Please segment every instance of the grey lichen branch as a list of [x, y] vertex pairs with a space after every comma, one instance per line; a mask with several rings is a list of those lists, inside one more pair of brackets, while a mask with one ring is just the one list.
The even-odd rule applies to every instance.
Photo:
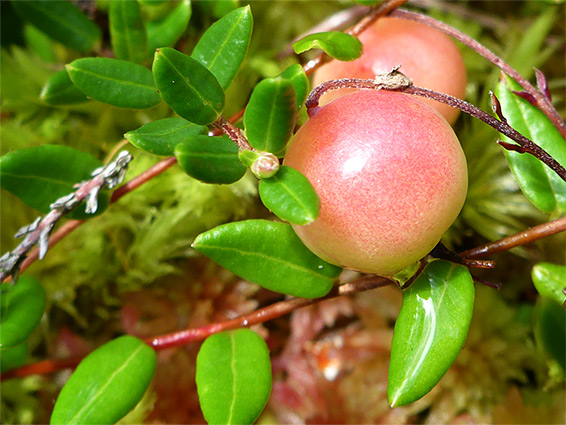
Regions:
[[0, 259], [0, 282], [4, 281], [10, 274], [14, 283], [16, 283], [19, 275], [21, 265], [30, 251], [37, 243], [39, 247], [39, 259], [44, 259], [49, 246], [49, 235], [59, 219], [77, 207], [81, 201], [86, 200], [85, 213], [90, 214], [95, 213], [98, 207], [98, 193], [104, 187], [111, 189], [122, 182], [132, 157], [128, 151], [121, 151], [114, 161], [105, 166], [98, 168], [91, 173], [92, 179], [79, 183], [75, 185], [76, 191], [59, 198], [50, 205], [50, 212], [42, 218], [38, 217], [32, 224], [23, 227], [16, 232], [15, 237], [19, 238], [24, 237], [23, 241], [12, 251], [4, 254]]

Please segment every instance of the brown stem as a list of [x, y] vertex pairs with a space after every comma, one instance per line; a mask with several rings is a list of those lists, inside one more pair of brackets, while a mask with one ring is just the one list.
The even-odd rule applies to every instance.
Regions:
[[[389, 0], [376, 8], [372, 8], [369, 14], [362, 19], [353, 27], [345, 32], [351, 35], [357, 36], [360, 34], [379, 18], [388, 15], [397, 8], [406, 3], [409, 0]], [[323, 53], [303, 66], [303, 68], [307, 75], [311, 75], [314, 71], [325, 63], [333, 60], [331, 57]]]
[[225, 119], [220, 115], [219, 118], [211, 124], [226, 134], [230, 139], [236, 143], [241, 150], [253, 150], [247, 139], [239, 128], [235, 126], [229, 121]]
[[[265, 322], [292, 312], [297, 309], [339, 296], [350, 295], [393, 284], [391, 280], [377, 276], [364, 276], [357, 280], [334, 287], [330, 293], [324, 297], [315, 299], [295, 298], [288, 299], [231, 320], [211, 324], [198, 328], [190, 329], [166, 335], [146, 339], [145, 342], [156, 350], [182, 346], [194, 342], [203, 340], [213, 334], [223, 331], [242, 327], [246, 327]], [[76, 367], [84, 357], [75, 357], [67, 359], [47, 360], [13, 369], [0, 375], [0, 381], [17, 377], [22, 377], [37, 374], [47, 374], [56, 372], [63, 369]]]
[[539, 159], [566, 181], [566, 169], [547, 152], [539, 146], [518, 132], [504, 121], [500, 121], [484, 111], [465, 101], [446, 94], [408, 84], [401, 79], [401, 83], [390, 83], [390, 77], [400, 73], [395, 69], [387, 74], [377, 76], [375, 80], [351, 79], [330, 80], [316, 87], [311, 93], [305, 104], [310, 115], [318, 105], [320, 97], [327, 91], [343, 88], [372, 89], [379, 89], [402, 92], [406, 94], [414, 95], [435, 100], [456, 108], [481, 120], [520, 145], [523, 151], [532, 155]]
[[203, 340], [209, 336], [219, 332], [237, 328], [250, 326], [265, 322], [289, 313], [297, 309], [317, 303], [321, 301], [344, 295], [349, 295], [369, 290], [388, 285], [395, 284], [391, 280], [377, 276], [365, 276], [353, 282], [345, 283], [341, 285], [334, 287], [330, 293], [324, 297], [315, 299], [293, 298], [279, 302], [246, 315], [222, 322], [210, 324], [199, 328], [189, 329], [157, 337], [146, 339], [146, 342], [156, 350], [160, 350], [176, 346], [181, 346], [193, 342]]
[[462, 252], [460, 256], [466, 259], [477, 259], [489, 256], [498, 252], [505, 251], [520, 246], [566, 231], [566, 216], [531, 228], [526, 230], [502, 239]]
[[418, 22], [437, 29], [445, 33], [461, 42], [500, 68], [503, 72], [511, 77], [528, 93], [535, 99], [537, 105], [560, 132], [563, 137], [566, 138], [566, 125], [546, 95], [537, 90], [530, 82], [523, 77], [513, 68], [505, 62], [499, 57], [474, 39], [446, 24], [434, 19], [429, 16], [400, 9], [391, 11], [390, 16]]

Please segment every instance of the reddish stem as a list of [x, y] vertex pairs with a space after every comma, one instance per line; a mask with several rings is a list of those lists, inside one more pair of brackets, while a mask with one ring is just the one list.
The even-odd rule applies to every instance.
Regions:
[[516, 247], [531, 243], [537, 240], [544, 238], [566, 231], [566, 216], [561, 218], [533, 227], [521, 232], [481, 246], [463, 252], [459, 255], [466, 259], [476, 259], [483, 258], [502, 251], [506, 251]]
[[375, 80], [348, 78], [326, 81], [312, 90], [305, 104], [310, 115], [318, 106], [320, 97], [328, 91], [344, 88], [351, 88], [395, 91], [431, 99], [458, 109], [481, 120], [520, 145], [523, 152], [531, 154], [540, 160], [566, 181], [566, 169], [554, 158], [538, 145], [518, 132], [504, 121], [500, 121], [484, 111], [465, 101], [449, 95], [413, 85], [403, 80], [402, 75], [395, 68], [390, 73], [376, 76]]
[[[356, 36], [360, 34], [379, 18], [387, 15], [404, 4], [409, 0], [389, 0], [376, 8], [372, 8], [369, 14], [362, 19], [354, 26], [345, 33]], [[333, 60], [331, 57], [323, 53], [303, 66], [303, 68], [307, 75], [311, 75], [314, 71], [325, 63]]]
[[474, 39], [446, 24], [434, 19], [429, 16], [400, 9], [391, 11], [390, 16], [413, 21], [418, 22], [437, 29], [445, 33], [461, 42], [500, 68], [503, 72], [511, 77], [528, 93], [535, 99], [537, 105], [560, 132], [562, 137], [566, 138], [566, 125], [546, 95], [546, 93], [541, 93], [527, 80], [514, 69], [499, 57]]
[[[197, 328], [177, 332], [161, 336], [146, 339], [145, 342], [157, 351], [173, 347], [179, 347], [193, 342], [202, 341], [212, 334], [241, 327], [246, 327], [265, 322], [292, 312], [297, 309], [329, 299], [345, 295], [351, 295], [361, 292], [393, 284], [391, 280], [377, 276], [364, 276], [357, 280], [334, 287], [327, 296], [315, 299], [292, 298], [279, 302], [245, 315], [219, 323], [214, 323]], [[50, 374], [68, 368], [75, 368], [84, 357], [74, 357], [69, 359], [55, 360], [46, 360], [14, 369], [0, 375], [0, 381], [8, 379], [36, 374]]]

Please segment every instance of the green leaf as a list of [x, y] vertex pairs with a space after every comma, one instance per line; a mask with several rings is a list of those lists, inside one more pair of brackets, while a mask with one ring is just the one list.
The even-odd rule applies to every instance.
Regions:
[[260, 180], [259, 187], [259, 194], [264, 205], [280, 218], [294, 224], [303, 225], [311, 223], [318, 217], [320, 206], [320, 201], [314, 189], [307, 178], [297, 170], [287, 166], [282, 166], [277, 173], [272, 178]]
[[113, 0], [110, 2], [109, 17], [109, 26], [112, 48], [116, 58], [136, 63], [143, 63], [147, 58], [147, 36], [145, 27], [142, 19], [139, 5], [136, 0]]
[[34, 26], [30, 24], [26, 24], [24, 27], [24, 37], [29, 50], [33, 52], [40, 57], [42, 61], [49, 63], [54, 63], [56, 60], [54, 50], [54, 43], [49, 37]]
[[555, 300], [557, 303], [562, 304], [566, 301], [566, 295], [564, 291], [566, 288], [566, 266], [545, 262], [541, 262], [534, 266], [532, 272], [532, 279], [536, 289], [540, 295]]
[[138, 148], [156, 155], [170, 156], [174, 155], [174, 148], [181, 142], [191, 136], [196, 135], [203, 134], [207, 131], [206, 127], [200, 126], [180, 118], [168, 118], [151, 122], [137, 129], [124, 134], [124, 137], [131, 143]]
[[[502, 111], [509, 124], [522, 134], [544, 149], [558, 161], [561, 165], [566, 166], [566, 144], [559, 132], [542, 112], [527, 101], [514, 94], [509, 90], [520, 90], [518, 84], [508, 78], [499, 83], [496, 89], [496, 94], [501, 104]], [[566, 212], [566, 183], [553, 171], [534, 156], [511, 151], [506, 151], [508, 163], [524, 194], [535, 206], [543, 211], [558, 214]], [[513, 143], [510, 139], [504, 138], [509, 142]]]
[[66, 46], [84, 53], [90, 51], [100, 42], [101, 36], [101, 32], [97, 25], [85, 15], [70, 1], [35, 0], [33, 1], [12, 1], [12, 5], [22, 18], [35, 26], [50, 37]]
[[431, 262], [411, 286], [403, 291], [403, 300], [402, 307], [395, 326], [392, 345], [387, 394], [391, 407], [398, 407], [414, 402], [429, 392], [443, 376], [455, 359], [463, 346], [471, 320], [474, 301], [474, 285], [467, 267], [442, 260]]
[[41, 99], [49, 105], [69, 105], [88, 101], [87, 96], [74, 85], [70, 78], [66, 69], [64, 69], [54, 74], [49, 78], [40, 95]]
[[296, 118], [296, 101], [294, 87], [289, 80], [282, 78], [263, 79], [254, 89], [244, 113], [243, 120], [247, 137], [251, 146], [258, 150], [270, 152], [276, 155], [281, 155], [294, 129]]
[[[72, 185], [91, 178], [91, 172], [102, 165], [100, 161], [88, 154], [69, 147], [56, 145], [44, 145], [37, 147], [28, 148], [10, 152], [0, 158], [0, 186], [19, 197], [29, 206], [45, 213], [50, 211], [49, 205], [59, 198], [75, 191]], [[85, 214], [83, 202], [68, 216], [77, 219], [84, 219], [92, 217], [105, 210], [109, 202], [109, 195], [105, 191], [98, 194], [98, 208], [95, 214]]]
[[26, 341], [14, 347], [2, 350], [0, 357], [0, 373], [3, 373], [9, 370], [22, 366], [26, 363], [28, 356], [28, 345]]
[[199, 62], [189, 56], [170, 48], [162, 48], [156, 51], [153, 66], [153, 72], [155, 83], [163, 99], [176, 113], [187, 120], [200, 125], [206, 125], [215, 121], [223, 110], [225, 97], [223, 90], [214, 76]]
[[380, 1], [376, 0], [353, 0], [357, 3], [366, 6], [372, 6], [378, 3]]
[[213, 184], [231, 184], [241, 179], [244, 175], [247, 169], [238, 158], [238, 146], [226, 136], [212, 137], [204, 135], [189, 136], [184, 142], [177, 145], [175, 149], [175, 154], [182, 169], [190, 176], [203, 182]]
[[544, 62], [546, 40], [554, 26], [559, 14], [556, 8], [549, 7], [542, 13], [537, 16], [535, 21], [526, 28], [523, 28], [522, 36], [518, 45], [513, 48], [511, 52], [507, 52], [506, 57], [503, 58], [510, 66], [514, 68], [525, 78], [529, 79], [533, 76], [534, 68], [540, 67]]
[[239, 329], [234, 331], [220, 333], [210, 336], [202, 345], [197, 357], [196, 374], [196, 381], [200, 404], [206, 421], [210, 424], [252, 424], [262, 411], [269, 398], [272, 383], [271, 366], [268, 347], [262, 338], [254, 332], [248, 329]]
[[334, 58], [343, 61], [352, 61], [361, 56], [363, 47], [361, 42], [355, 37], [346, 33], [331, 31], [333, 32], [322, 32], [309, 35], [297, 41], [293, 44], [293, 48], [297, 54], [313, 49], [322, 49], [325, 53]]
[[342, 269], [320, 259], [307, 249], [288, 224], [263, 220], [248, 220], [225, 224], [201, 234], [196, 238], [192, 246], [198, 251], [242, 278], [258, 284], [269, 290], [299, 297], [312, 298], [322, 297], [329, 292], [334, 281], [340, 273]]
[[566, 311], [562, 305], [558, 303], [553, 299], [542, 296], [537, 301], [535, 308], [535, 323], [534, 327], [536, 340], [539, 347], [551, 357], [558, 362], [564, 371], [566, 371]]
[[151, 72], [143, 66], [126, 61], [108, 58], [82, 58], [74, 61], [66, 67], [72, 82], [89, 97], [114, 106], [131, 109], [144, 109], [153, 107], [159, 104], [161, 100], [159, 94], [154, 86]]
[[6, 283], [0, 286], [1, 293], [0, 306], [1, 304], [0, 317], [0, 350], [17, 346], [24, 342], [37, 327], [43, 315], [45, 307], [46, 295], [41, 283], [33, 277], [28, 275], [21, 275], [17, 284]]
[[295, 95], [296, 99], [297, 109], [298, 111], [300, 109], [307, 98], [310, 86], [309, 80], [302, 66], [298, 64], [293, 64], [284, 70], [280, 75], [281, 77], [290, 80], [295, 90]]
[[156, 49], [164, 47], [171, 47], [176, 43], [186, 29], [192, 13], [191, 0], [183, 0], [178, 3], [175, 9], [164, 18], [158, 21], [146, 23], [147, 36], [148, 40], [148, 51], [150, 55], [154, 55]]
[[246, 6], [232, 11], [210, 26], [202, 36], [192, 52], [191, 56], [206, 67], [216, 78], [224, 90], [230, 85], [234, 78], [247, 53], [250, 42], [253, 26], [253, 19], [250, 6]]
[[202, 15], [215, 19], [218, 19], [224, 16], [234, 10], [240, 6], [239, 0], [211, 0], [207, 1], [199, 1], [195, 3], [199, 8]]
[[131, 336], [122, 336], [103, 345], [84, 358], [63, 388], [55, 404], [50, 423], [55, 424], [111, 424], [115, 423], [127, 414], [142, 398], [153, 377], [156, 364], [156, 352], [142, 341]]

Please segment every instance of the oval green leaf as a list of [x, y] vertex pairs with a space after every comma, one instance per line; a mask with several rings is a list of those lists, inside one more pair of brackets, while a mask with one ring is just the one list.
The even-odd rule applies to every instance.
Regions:
[[113, 0], [110, 2], [109, 17], [109, 26], [112, 48], [116, 58], [136, 63], [143, 63], [147, 58], [147, 33], [141, 16], [140, 7], [137, 1], [127, 0]]
[[83, 359], [63, 388], [55, 404], [50, 423], [55, 424], [112, 424], [117, 422], [136, 406], [143, 396], [153, 377], [156, 364], [156, 352], [142, 341], [131, 336], [123, 336], [101, 346]]
[[97, 25], [85, 15], [70, 1], [35, 0], [33, 1], [13, 1], [12, 5], [22, 18], [35, 26], [50, 37], [68, 47], [84, 53], [93, 49], [99, 42], [101, 38], [101, 32]]
[[148, 43], [148, 51], [150, 55], [154, 55], [156, 48], [169, 47], [174, 45], [186, 29], [192, 13], [191, 0], [183, 0], [178, 3], [175, 9], [164, 18], [158, 21], [147, 22], [146, 27]]
[[26, 363], [28, 356], [28, 345], [26, 341], [14, 347], [8, 349], [2, 350], [0, 357], [0, 373], [3, 373], [9, 370], [22, 366]]
[[225, 97], [223, 90], [214, 76], [199, 62], [189, 56], [170, 48], [162, 48], [156, 51], [153, 66], [153, 72], [155, 83], [163, 99], [177, 114], [187, 120], [200, 125], [207, 125], [215, 121], [223, 110]]
[[334, 58], [343, 61], [352, 61], [361, 56], [363, 47], [359, 39], [351, 35], [341, 32], [331, 31], [311, 34], [297, 41], [293, 44], [293, 48], [297, 54], [313, 49], [322, 49], [325, 53]]
[[271, 366], [268, 347], [263, 339], [256, 333], [248, 329], [240, 329], [213, 335], [206, 339], [202, 345], [197, 357], [196, 374], [196, 381], [200, 404], [206, 421], [210, 424], [252, 424], [262, 411], [269, 398], [272, 383]]
[[566, 288], [566, 266], [546, 262], [542, 262], [534, 266], [532, 272], [532, 279], [536, 289], [540, 295], [555, 300], [557, 303], [562, 304], [566, 302], [566, 294], [563, 292]]
[[243, 119], [247, 138], [251, 146], [258, 150], [272, 153], [276, 155], [282, 155], [287, 143], [293, 132], [296, 120], [296, 104], [295, 91], [293, 85], [289, 80], [282, 78], [263, 79], [254, 89], [244, 113]]
[[474, 284], [467, 267], [442, 260], [438, 260], [429, 264], [413, 284], [403, 292], [403, 300], [402, 307], [395, 326], [392, 345], [387, 394], [391, 407], [398, 407], [414, 402], [429, 392], [443, 376], [455, 359], [463, 346], [471, 320], [474, 301]]
[[310, 86], [309, 80], [302, 66], [298, 64], [293, 64], [284, 70], [280, 75], [281, 77], [290, 80], [295, 90], [295, 95], [296, 99], [297, 109], [298, 111], [300, 109], [307, 98]]
[[4, 284], [0, 286], [1, 293], [0, 306], [1, 304], [0, 317], [0, 350], [17, 346], [24, 342], [39, 324], [44, 312], [46, 296], [44, 289], [40, 282], [33, 277], [28, 275], [21, 275], [16, 285], [9, 283]]
[[145, 109], [153, 107], [159, 104], [161, 99], [154, 85], [151, 72], [143, 66], [126, 61], [109, 58], [82, 58], [74, 61], [66, 67], [72, 82], [83, 92], [88, 96], [99, 101], [118, 107], [132, 109]]
[[303, 225], [311, 223], [318, 217], [320, 206], [320, 202], [317, 194], [307, 178], [297, 170], [287, 166], [281, 166], [278, 172], [272, 177], [268, 179], [261, 179], [259, 185], [259, 194], [263, 204], [281, 219], [294, 224]]
[[191, 56], [206, 67], [216, 78], [223, 89], [225, 89], [231, 84], [247, 53], [251, 38], [253, 27], [253, 19], [250, 6], [246, 6], [232, 11], [210, 26], [202, 36], [192, 52]]
[[221, 225], [198, 236], [192, 246], [198, 251], [242, 278], [258, 284], [267, 289], [277, 292], [304, 298], [315, 298], [324, 296], [329, 292], [334, 281], [341, 272], [341, 268], [327, 263], [316, 256], [304, 246], [289, 224], [264, 220], [249, 220]]
[[138, 148], [156, 155], [170, 156], [174, 155], [175, 146], [191, 136], [203, 134], [207, 131], [206, 127], [197, 125], [180, 118], [173, 118], [168, 118], [151, 122], [137, 129], [124, 134], [124, 137], [131, 143]]
[[54, 74], [49, 78], [40, 95], [40, 98], [49, 105], [68, 105], [86, 102], [88, 101], [87, 96], [74, 85], [70, 78], [66, 69], [65, 69]]
[[[102, 165], [99, 161], [87, 153], [81, 152], [69, 147], [56, 145], [44, 145], [37, 147], [28, 148], [10, 152], [0, 158], [0, 187], [16, 195], [31, 207], [45, 213], [50, 211], [49, 205], [59, 198], [75, 191], [72, 185], [91, 178], [91, 172]], [[109, 203], [109, 196], [107, 192], [100, 192], [98, 196], [98, 208], [95, 214], [85, 214], [84, 202], [68, 215], [72, 218], [79, 219], [90, 218], [100, 213], [106, 209]]]
[[177, 145], [175, 149], [175, 154], [182, 169], [190, 176], [203, 182], [213, 184], [231, 184], [241, 179], [244, 175], [247, 169], [245, 165], [241, 163], [238, 157], [238, 146], [226, 136], [212, 137], [204, 135], [189, 136], [185, 141]]
[[53, 63], [57, 62], [54, 50], [54, 41], [44, 33], [31, 24], [26, 24], [23, 29], [23, 34], [28, 48], [32, 52], [39, 56], [41, 60], [47, 63]]
[[[566, 167], [566, 144], [559, 132], [539, 109], [509, 90], [520, 90], [518, 84], [508, 78], [500, 81], [496, 89], [496, 94], [501, 104], [503, 113], [510, 125], [522, 134], [544, 149], [562, 165]], [[506, 151], [508, 163], [524, 194], [535, 206], [543, 211], [559, 214], [566, 212], [566, 183], [553, 171], [534, 156], [510, 151]], [[514, 143], [510, 139], [504, 138], [509, 142]]]
[[562, 305], [547, 297], [540, 297], [537, 301], [535, 308], [535, 325], [534, 323], [535, 336], [538, 346], [552, 358], [558, 362], [564, 371], [566, 371], [566, 311]]

